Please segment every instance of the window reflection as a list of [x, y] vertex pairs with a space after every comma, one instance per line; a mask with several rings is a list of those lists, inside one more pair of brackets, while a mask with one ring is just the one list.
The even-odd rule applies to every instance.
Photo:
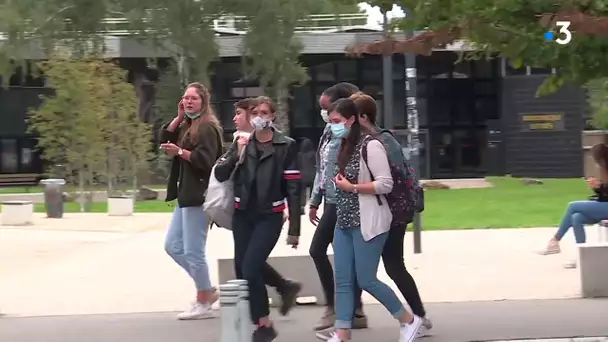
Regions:
[[2, 150], [1, 155], [1, 164], [3, 173], [14, 173], [18, 172], [18, 154], [17, 141], [14, 139], [0, 139], [0, 145]]

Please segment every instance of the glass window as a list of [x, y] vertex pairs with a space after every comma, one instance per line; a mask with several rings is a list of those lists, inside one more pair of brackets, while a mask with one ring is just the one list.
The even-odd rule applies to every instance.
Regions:
[[428, 80], [418, 79], [416, 85], [417, 97], [422, 97], [426, 98], [428, 95], [427, 89], [428, 89]]
[[423, 126], [423, 127], [428, 125], [427, 114], [427, 99], [425, 98], [417, 98], [417, 110], [418, 114], [419, 126]]
[[489, 120], [500, 119], [500, 111], [498, 107], [498, 102], [495, 96], [485, 96], [483, 97], [477, 97], [475, 100], [475, 110], [479, 119], [484, 118]]
[[403, 55], [395, 55], [392, 61], [393, 76], [393, 80], [404, 80], [405, 76], [405, 66], [404, 59]]
[[[293, 121], [293, 126], [297, 128], [309, 127], [313, 127], [313, 123], [314, 119], [311, 117], [314, 115], [315, 103], [315, 98], [311, 96], [311, 89], [309, 84], [295, 88], [293, 95], [292, 105]], [[314, 116], [320, 116], [319, 114]]]
[[240, 98], [255, 97], [264, 95], [264, 92], [262, 87], [234, 87], [232, 88], [231, 89], [231, 97], [236, 98]]
[[524, 66], [518, 69], [515, 69], [512, 64], [508, 59], [506, 62], [506, 75], [526, 75], [527, 71], [526, 72], [526, 67]]
[[0, 160], [1, 164], [1, 171], [4, 173], [14, 173], [18, 172], [18, 160], [17, 141], [14, 139], [0, 139], [1, 156]]
[[496, 87], [496, 83], [493, 81], [476, 81], [474, 85], [474, 91], [476, 96], [491, 95], [495, 95], [497, 91]]
[[338, 68], [338, 78], [343, 82], [352, 82], [356, 81], [357, 77], [357, 60], [345, 60], [337, 62]]
[[461, 62], [454, 65], [454, 70], [452, 76], [454, 78], [470, 78], [472, 74], [472, 68], [471, 61], [461, 61]]
[[496, 65], [496, 60], [492, 59], [493, 60], [485, 60], [484, 59], [475, 61], [474, 68], [474, 77], [477, 79], [493, 79], [495, 73], [494, 69]]
[[405, 98], [406, 100], [405, 89], [405, 85], [403, 81], [395, 81], [393, 88], [393, 98], [394, 102], [393, 107], [393, 122], [396, 127], [404, 127], [407, 122], [405, 109], [406, 105]]
[[215, 108], [219, 108], [220, 111], [219, 116], [220, 121], [224, 129], [235, 129], [233, 120], [234, 114], [234, 104], [237, 101], [223, 101], [220, 103], [215, 105]]
[[443, 98], [439, 97], [441, 98], [433, 99], [428, 102], [428, 110], [427, 114], [430, 122], [436, 125], [446, 125], [451, 123], [451, 108], [449, 98]]
[[447, 51], [438, 51], [429, 56], [428, 57], [428, 72], [431, 77], [436, 78], [448, 78], [450, 73], [454, 70], [454, 64], [457, 60], [457, 56], [455, 53]]
[[531, 74], [534, 75], [548, 75], [552, 73], [552, 69], [550, 68], [540, 68], [532, 67], [531, 70]]
[[363, 61], [363, 68], [362, 77], [364, 83], [382, 83], [382, 56], [367, 56]]
[[310, 72], [314, 75], [314, 79], [317, 81], [336, 82], [334, 63], [330, 62], [331, 63], [326, 63], [318, 65], [312, 66], [310, 68]]

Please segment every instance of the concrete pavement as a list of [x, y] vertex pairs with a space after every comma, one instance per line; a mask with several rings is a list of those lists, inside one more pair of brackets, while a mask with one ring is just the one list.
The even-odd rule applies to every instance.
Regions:
[[[137, 340], [155, 342], [177, 339], [183, 341], [218, 341], [218, 320], [202, 322], [175, 322], [174, 315], [192, 299], [194, 290], [190, 279], [163, 251], [165, 229], [171, 214], [140, 214], [126, 218], [109, 217], [105, 214], [67, 214], [63, 220], [47, 219], [37, 214], [34, 226], [20, 227], [0, 226], [0, 310], [5, 316], [0, 319], [0, 341], [70, 342], [86, 336], [90, 341], [119, 342]], [[425, 340], [429, 342], [479, 341], [547, 337], [608, 336], [608, 300], [541, 300], [579, 297], [578, 271], [562, 268], [562, 262], [576, 255], [570, 235], [562, 244], [564, 255], [540, 257], [534, 253], [554, 232], [554, 228], [473, 230], [423, 232], [423, 255], [412, 255], [411, 241], [406, 241], [406, 264], [416, 279], [429, 312], [436, 324], [436, 336]], [[278, 341], [301, 342], [315, 340], [310, 328], [321, 313], [321, 307], [301, 307], [294, 311], [292, 317], [278, 319], [281, 336]], [[356, 333], [354, 341], [394, 342], [397, 329], [384, 309], [376, 305], [367, 305], [373, 329]], [[213, 281], [217, 283], [216, 258], [231, 257], [233, 250], [230, 231], [215, 228], [209, 233], [208, 256]], [[303, 220], [300, 250], [294, 251], [281, 242], [270, 256], [307, 253], [314, 227]], [[394, 287], [381, 267], [378, 277]], [[363, 300], [368, 304], [377, 302], [366, 293]], [[589, 239], [594, 239], [596, 231], [589, 229]]]
[[[490, 341], [523, 339], [551, 338], [608, 336], [608, 325], [605, 320], [608, 315], [608, 300], [580, 300], [544, 300], [443, 303], [429, 304], [427, 308], [435, 323], [434, 336], [418, 340], [426, 342], [451, 342]], [[191, 342], [219, 342], [219, 319], [184, 322], [175, 320], [175, 312], [159, 313], [67, 316], [20, 318], [0, 318], [0, 341], [15, 342], [79, 342], [85, 340], [89, 342], [164, 342], [168, 341]], [[280, 333], [277, 342], [303, 342], [316, 341], [311, 327], [322, 312], [320, 308], [301, 307], [295, 309], [288, 318], [277, 318], [277, 327]], [[354, 332], [353, 342], [396, 342], [398, 332], [396, 324], [384, 308], [377, 305], [370, 305], [365, 308], [370, 318], [370, 329]], [[584, 339], [584, 342], [603, 341], [607, 339]]]
[[[0, 311], [11, 316], [25, 316], [179, 311], [193, 298], [192, 282], [163, 252], [164, 230], [170, 218], [170, 214], [139, 214], [129, 218], [111, 218], [103, 214], [69, 214], [63, 220], [38, 219], [34, 227], [0, 227]], [[450, 302], [519, 299], [579, 298], [579, 280], [577, 271], [563, 268], [561, 263], [574, 255], [574, 245], [566, 238], [563, 245], [564, 255], [542, 257], [534, 254], [534, 250], [543, 245], [555, 229], [550, 228], [528, 229], [442, 231], [423, 232], [423, 255], [412, 255], [410, 241], [406, 241], [406, 263], [417, 281], [425, 302]], [[233, 249], [230, 232], [223, 229], [213, 229], [208, 237], [208, 257], [213, 281], [217, 282], [216, 257], [231, 257]], [[313, 227], [304, 223], [300, 250], [294, 251], [280, 242], [271, 255], [307, 254]], [[42, 300], [32, 300], [32, 294], [39, 294], [42, 286], [46, 294]], [[379, 278], [393, 285], [381, 267]], [[366, 294], [363, 299], [370, 304], [376, 301]], [[594, 232], [590, 231], [589, 235], [592, 240]]]

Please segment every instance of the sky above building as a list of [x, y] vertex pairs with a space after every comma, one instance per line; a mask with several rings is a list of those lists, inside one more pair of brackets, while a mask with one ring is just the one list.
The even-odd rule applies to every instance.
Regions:
[[[368, 18], [368, 25], [380, 28], [382, 27], [383, 17], [379, 7], [373, 5], [373, 7], [366, 3], [360, 3], [359, 7], [367, 12]], [[400, 17], [404, 17], [405, 15], [402, 9], [398, 6], [394, 5], [392, 10], [388, 14], [389, 18]]]

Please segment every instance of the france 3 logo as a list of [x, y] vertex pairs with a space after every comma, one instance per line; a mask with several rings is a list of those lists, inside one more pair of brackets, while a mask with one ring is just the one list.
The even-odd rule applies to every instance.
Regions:
[[556, 26], [558, 29], [557, 34], [552, 30], [545, 33], [544, 36], [545, 40], [550, 41], [554, 41], [561, 45], [565, 45], [569, 43], [572, 39], [572, 33], [569, 29], [571, 22], [569, 21], [557, 21]]

